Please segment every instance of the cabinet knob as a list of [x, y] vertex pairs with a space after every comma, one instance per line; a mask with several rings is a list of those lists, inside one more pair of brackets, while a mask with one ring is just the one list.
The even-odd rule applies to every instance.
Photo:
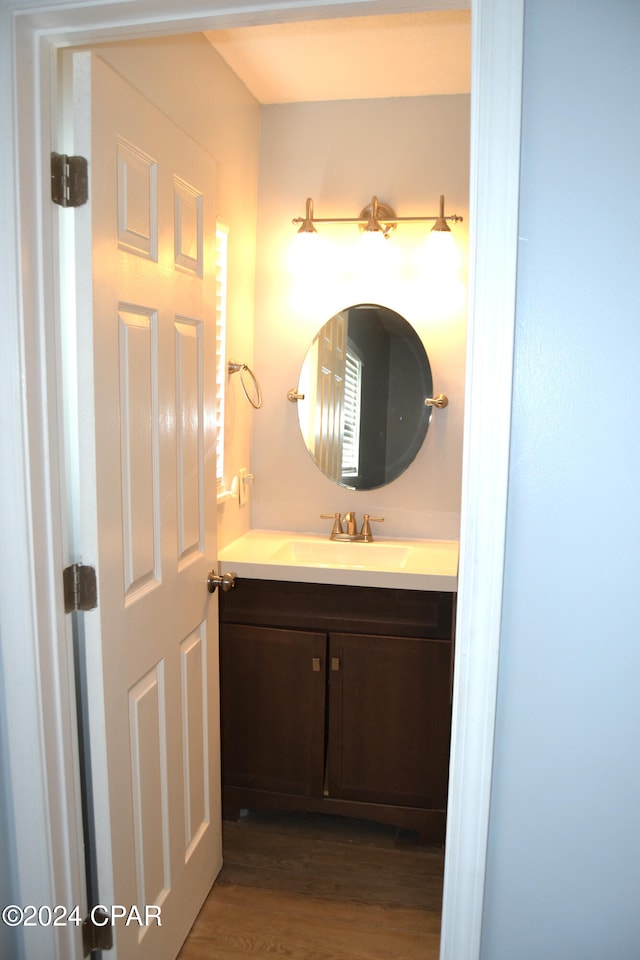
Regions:
[[331, 672], [340, 672], [340, 657], [331, 657]]
[[320, 672], [321, 666], [321, 662], [319, 657], [313, 657], [312, 660], [312, 666], [313, 672]]

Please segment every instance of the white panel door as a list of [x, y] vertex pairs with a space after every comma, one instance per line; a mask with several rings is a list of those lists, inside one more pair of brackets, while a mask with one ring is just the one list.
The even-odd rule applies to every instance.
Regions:
[[101, 904], [161, 908], [161, 924], [115, 923], [116, 949], [120, 960], [174, 958], [221, 866], [217, 597], [207, 593], [207, 574], [215, 560], [215, 260], [214, 165], [212, 158], [100, 60], [89, 53], [72, 54], [74, 152], [89, 157], [89, 205], [74, 211], [77, 318], [78, 551], [98, 572], [98, 609], [84, 615], [92, 795]]

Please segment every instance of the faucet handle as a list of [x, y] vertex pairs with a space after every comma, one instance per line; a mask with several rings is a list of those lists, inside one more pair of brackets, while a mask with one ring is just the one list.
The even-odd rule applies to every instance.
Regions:
[[383, 522], [385, 518], [379, 517], [372, 517], [368, 514], [364, 514], [363, 522], [361, 532], [364, 542], [371, 542], [373, 539], [370, 527], [370, 521]]
[[343, 533], [343, 531], [340, 512], [336, 512], [335, 514], [329, 515], [319, 515], [323, 519], [333, 519], [334, 523], [331, 535], [332, 536]]

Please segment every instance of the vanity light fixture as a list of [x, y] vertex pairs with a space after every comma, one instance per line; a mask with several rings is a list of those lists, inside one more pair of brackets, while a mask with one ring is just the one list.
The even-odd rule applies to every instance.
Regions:
[[398, 217], [393, 209], [373, 196], [371, 203], [362, 209], [359, 216], [354, 218], [336, 217], [319, 218], [314, 216], [313, 198], [307, 198], [305, 216], [294, 218], [291, 223], [299, 226], [298, 233], [316, 233], [315, 224], [319, 223], [332, 224], [357, 224], [364, 233], [380, 233], [386, 240], [396, 228], [399, 223], [416, 222], [433, 222], [432, 232], [450, 232], [449, 221], [460, 222], [464, 219], [457, 214], [451, 215], [445, 215], [444, 208], [444, 195], [441, 195], [439, 212], [438, 216], [408, 216]]

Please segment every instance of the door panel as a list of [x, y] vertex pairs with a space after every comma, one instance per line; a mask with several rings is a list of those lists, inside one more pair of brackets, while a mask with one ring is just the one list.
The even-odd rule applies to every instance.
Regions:
[[158, 664], [129, 690], [129, 717], [135, 859], [137, 886], [137, 902], [141, 904], [162, 903], [171, 884], [170, 855], [167, 840], [169, 833], [167, 754], [164, 743], [165, 707], [164, 673], [163, 664]]
[[210, 820], [211, 808], [210, 786], [208, 772], [207, 755], [209, 749], [206, 720], [208, 710], [207, 695], [207, 673], [206, 638], [202, 625], [182, 642], [180, 650], [182, 691], [183, 773], [185, 796], [185, 860], [189, 858], [197, 847], [198, 843]]
[[202, 390], [201, 373], [203, 364], [202, 349], [202, 324], [197, 321], [182, 319], [175, 322], [176, 355], [176, 396], [177, 404], [176, 417], [178, 505], [178, 562], [181, 566], [197, 553], [202, 551], [204, 538], [202, 493], [203, 489], [202, 465], [203, 461], [201, 426], [202, 422], [201, 397]]
[[338, 481], [342, 478], [342, 417], [344, 398], [346, 351], [346, 320], [344, 314], [338, 314], [325, 324], [318, 339], [318, 364], [316, 378], [319, 390], [318, 404], [320, 415], [316, 422], [315, 458], [322, 471], [328, 476]]
[[122, 471], [122, 533], [124, 568], [125, 603], [133, 602], [140, 592], [158, 583], [160, 576], [159, 531], [159, 479], [153, 463], [157, 462], [159, 449], [157, 400], [158, 392], [157, 346], [158, 311], [140, 307], [127, 309], [122, 304], [118, 311], [120, 342], [119, 367], [120, 397], [120, 420]]
[[221, 866], [217, 597], [207, 594], [207, 574], [215, 559], [215, 258], [214, 163], [202, 149], [94, 55], [71, 53], [74, 94], [74, 151], [89, 158], [90, 205], [75, 212], [76, 296], [78, 311], [78, 381], [74, 408], [78, 423], [77, 463], [82, 556], [97, 566], [99, 608], [85, 615], [89, 732], [101, 903], [161, 907], [162, 927], [116, 924], [116, 949], [122, 960], [174, 958]]

